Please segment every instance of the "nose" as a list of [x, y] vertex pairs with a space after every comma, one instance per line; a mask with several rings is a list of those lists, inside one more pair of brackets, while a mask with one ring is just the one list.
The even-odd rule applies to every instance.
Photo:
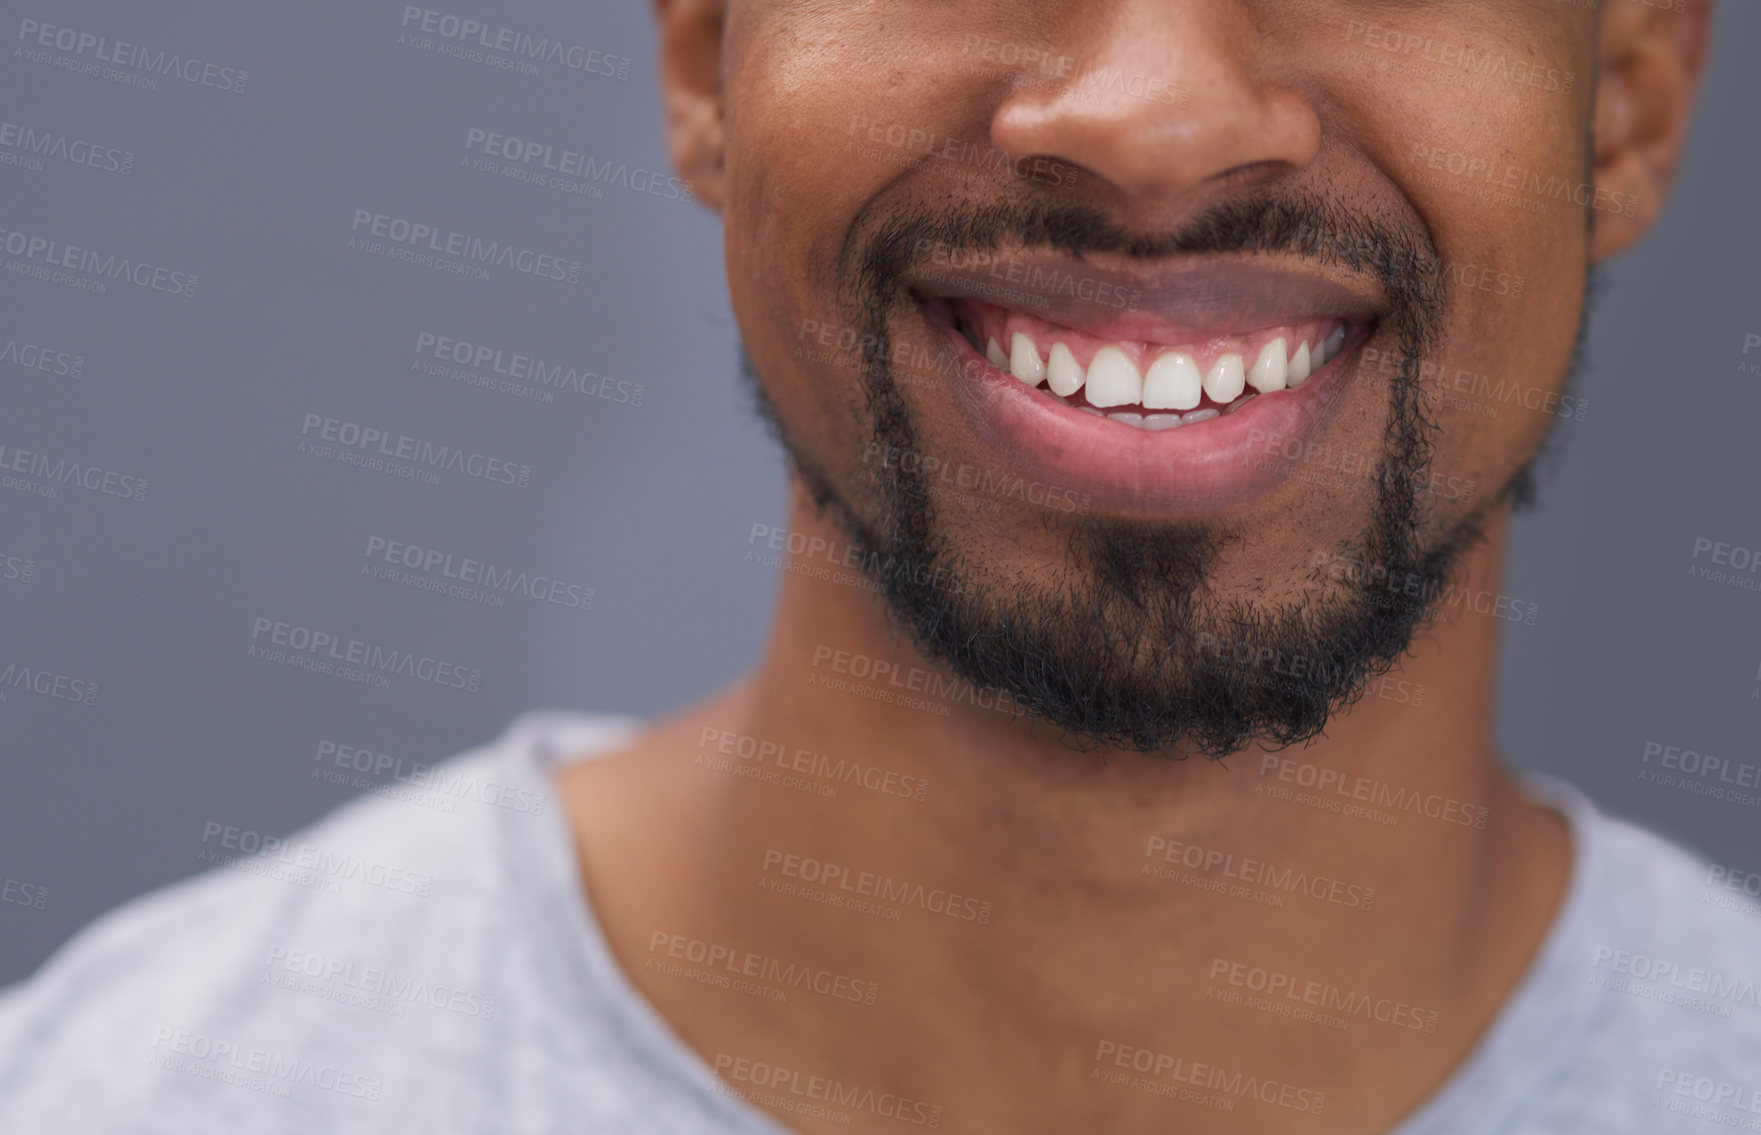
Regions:
[[1052, 84], [1024, 83], [1006, 96], [991, 119], [991, 142], [999, 149], [1015, 155], [1044, 155], [1080, 166], [1135, 201], [1160, 205], [1200, 195], [1217, 184], [1261, 180], [1308, 164], [1320, 149], [1320, 117], [1307, 96], [1279, 81], [1281, 66], [1295, 56], [1295, 48], [1277, 44], [1255, 17], [1261, 5], [1247, 0], [1076, 0], [1066, 5], [1061, 38], [1083, 48], [1075, 71]]

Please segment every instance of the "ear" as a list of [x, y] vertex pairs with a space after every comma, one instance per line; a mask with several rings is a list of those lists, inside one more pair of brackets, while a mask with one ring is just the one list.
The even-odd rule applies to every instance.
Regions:
[[671, 159], [679, 176], [689, 184], [695, 197], [719, 212], [723, 204], [725, 157], [724, 96], [721, 71], [725, 0], [653, 0], [661, 37], [660, 76]]
[[1594, 179], [1599, 201], [1636, 202], [1634, 206], [1592, 213], [1591, 260], [1600, 261], [1630, 248], [1652, 227], [1673, 184], [1707, 53], [1712, 0], [1675, 0], [1658, 6], [1628, 2], [1604, 3], [1594, 127], [1595, 164]]

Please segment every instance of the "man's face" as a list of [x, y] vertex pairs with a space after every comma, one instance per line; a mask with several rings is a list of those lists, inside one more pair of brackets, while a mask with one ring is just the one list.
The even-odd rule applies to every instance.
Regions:
[[897, 568], [884, 574], [891, 606], [924, 649], [980, 685], [1001, 687], [1064, 730], [1107, 744], [1214, 754], [1307, 737], [1400, 655], [1484, 518], [1523, 488], [1527, 465], [1562, 407], [1582, 311], [1593, 224], [1639, 205], [1593, 180], [1590, 148], [1597, 14], [1550, 0], [1207, 0], [887, 0], [886, 4], [735, 0], [726, 15], [725, 222], [731, 293], [751, 368], [808, 488], [834, 516]]

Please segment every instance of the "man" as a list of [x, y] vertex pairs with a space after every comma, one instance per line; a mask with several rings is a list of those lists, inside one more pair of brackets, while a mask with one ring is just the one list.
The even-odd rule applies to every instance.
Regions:
[[[1659, 213], [1678, 161], [1708, 32], [1701, 2], [1166, 0], [847, 4], [773, 0], [660, 0], [667, 123], [678, 171], [725, 219], [728, 275], [755, 391], [792, 460], [790, 528], [753, 533], [787, 568], [769, 649], [743, 682], [662, 722], [536, 714], [441, 772], [488, 786], [451, 814], [372, 801], [100, 922], [0, 1004], [0, 1130], [42, 1131], [1101, 1132], [1686, 1132], [1761, 1124], [1760, 922], [1714, 896], [1708, 865], [1597, 810], [1568, 786], [1505, 769], [1491, 738], [1497, 625], [1447, 597], [1498, 593], [1508, 514], [1532, 492], [1529, 469], [1567, 392], [1590, 266], [1634, 244]], [[1488, 401], [1463, 374], [1515, 385], [1529, 410]]]

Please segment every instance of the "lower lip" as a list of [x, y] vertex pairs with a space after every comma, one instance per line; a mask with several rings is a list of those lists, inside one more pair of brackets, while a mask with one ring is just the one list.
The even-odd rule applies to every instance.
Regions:
[[1368, 333], [1363, 325], [1351, 325], [1339, 354], [1296, 389], [1259, 395], [1235, 411], [1210, 420], [1161, 431], [1139, 429], [1079, 410], [991, 365], [953, 326], [926, 314], [929, 325], [945, 335], [959, 357], [958, 379], [952, 383], [960, 409], [978, 436], [1023, 475], [1059, 490], [1087, 495], [1091, 510], [1197, 515], [1227, 509], [1269, 492], [1297, 468], [1312, 439], [1327, 431], [1344, 400], [1344, 374]]

